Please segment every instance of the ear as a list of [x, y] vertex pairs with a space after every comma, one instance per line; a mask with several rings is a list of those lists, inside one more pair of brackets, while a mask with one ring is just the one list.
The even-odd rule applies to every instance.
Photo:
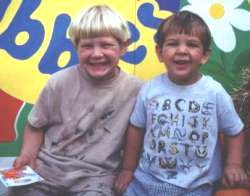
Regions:
[[155, 48], [156, 53], [159, 61], [162, 62], [163, 62], [162, 53], [162, 48], [158, 45], [156, 45]]
[[120, 44], [120, 50], [121, 56], [127, 52], [127, 49], [130, 44], [130, 40], [127, 40], [127, 41]]
[[203, 58], [201, 60], [201, 64], [206, 64], [207, 63], [211, 53], [211, 48], [209, 48], [204, 54]]

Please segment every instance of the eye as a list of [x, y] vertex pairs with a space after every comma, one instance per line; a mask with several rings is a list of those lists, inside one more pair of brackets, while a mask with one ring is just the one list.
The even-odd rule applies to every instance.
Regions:
[[178, 42], [168, 41], [170, 42], [165, 42], [164, 46], [167, 47], [173, 47], [178, 46]]
[[115, 47], [116, 45], [112, 43], [103, 43], [102, 42], [101, 47], [105, 49], [110, 49]]
[[193, 43], [189, 43], [188, 45], [189, 47], [198, 48], [200, 46], [198, 45]]
[[191, 48], [201, 48], [202, 46], [200, 42], [188, 42], [187, 45], [188, 46]]
[[85, 49], [92, 49], [93, 47], [93, 45], [91, 44], [80, 44], [80, 48]]

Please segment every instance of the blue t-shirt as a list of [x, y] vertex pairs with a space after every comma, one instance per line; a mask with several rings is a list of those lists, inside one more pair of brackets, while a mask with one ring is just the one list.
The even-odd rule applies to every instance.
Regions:
[[169, 183], [186, 188], [193, 188], [205, 183], [211, 183], [218, 179], [221, 175], [221, 165], [220, 152], [218, 138], [218, 132], [223, 132], [227, 135], [236, 135], [242, 130], [243, 124], [235, 110], [230, 96], [219, 83], [209, 76], [202, 76], [200, 80], [191, 85], [178, 85], [169, 80], [167, 74], [162, 74], [145, 84], [139, 93], [135, 107], [130, 119], [131, 124], [137, 127], [144, 128], [145, 132], [143, 150], [140, 158], [139, 165], [135, 174], [139, 177], [142, 173], [148, 175], [153, 181], [157, 180]]

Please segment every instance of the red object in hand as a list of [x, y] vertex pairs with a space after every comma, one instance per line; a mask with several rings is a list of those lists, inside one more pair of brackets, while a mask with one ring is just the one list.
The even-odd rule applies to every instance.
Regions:
[[3, 176], [6, 178], [12, 179], [16, 179], [20, 177], [21, 173], [20, 170], [16, 170], [14, 167], [13, 169], [7, 170], [2, 171]]

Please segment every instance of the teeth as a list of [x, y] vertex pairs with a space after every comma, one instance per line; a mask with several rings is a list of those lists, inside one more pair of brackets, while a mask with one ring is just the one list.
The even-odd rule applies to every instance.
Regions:
[[176, 61], [176, 63], [181, 64], [187, 64], [189, 62], [187, 61], [182, 60], [180, 61]]
[[106, 63], [100, 62], [102, 63], [98, 62], [94, 63], [96, 62], [92, 63], [94, 62], [90, 63], [90, 64], [97, 65], [104, 65]]

